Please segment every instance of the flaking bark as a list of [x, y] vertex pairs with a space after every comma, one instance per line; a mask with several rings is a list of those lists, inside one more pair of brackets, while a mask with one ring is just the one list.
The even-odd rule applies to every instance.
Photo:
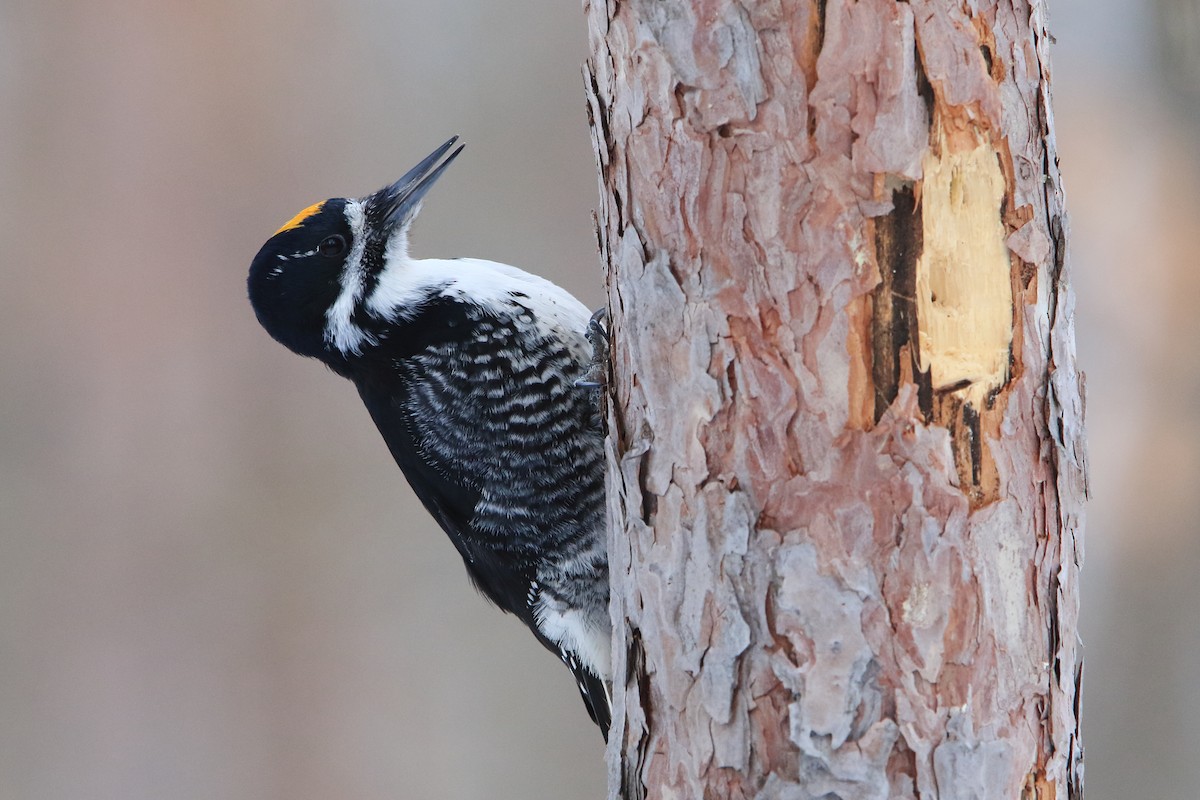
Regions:
[[616, 683], [610, 763], [611, 796], [665, 798], [1078, 798], [1081, 794], [1076, 623], [1085, 474], [1081, 375], [1075, 370], [1071, 292], [1065, 264], [1066, 225], [1049, 102], [1048, 33], [1041, 3], [862, 0], [793, 0], [748, 4], [719, 0], [586, 0], [592, 52], [586, 83], [601, 184], [599, 235], [608, 270], [613, 362], [609, 486]]

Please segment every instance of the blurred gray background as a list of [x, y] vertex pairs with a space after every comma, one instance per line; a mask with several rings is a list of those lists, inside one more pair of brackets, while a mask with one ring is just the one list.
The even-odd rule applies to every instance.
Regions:
[[[299, 209], [326, 196], [363, 194], [395, 178], [451, 133], [461, 134], [469, 147], [432, 194], [414, 237], [415, 255], [480, 255], [545, 273], [596, 307], [603, 299], [590, 217], [597, 193], [580, 76], [587, 40], [578, 2], [287, 2], [267, 0], [189, 4], [0, 0], [0, 667], [0, 799], [601, 798], [602, 745], [561, 665], [470, 591], [459, 558], [411, 497], [349, 383], [280, 349], [258, 328], [244, 296], [244, 272], [262, 240]], [[1092, 484], [1084, 594], [1087, 778], [1090, 799], [1195, 798], [1200, 792], [1200, 538], [1195, 534], [1200, 500], [1200, 329], [1198, 24], [1193, 1], [1056, 0], [1051, 4], [1058, 134], [1072, 217], [1080, 360], [1088, 375]]]

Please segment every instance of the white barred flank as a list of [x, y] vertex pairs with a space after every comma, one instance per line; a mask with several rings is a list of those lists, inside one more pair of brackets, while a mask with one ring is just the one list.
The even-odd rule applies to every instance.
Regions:
[[584, 666], [606, 683], [611, 682], [611, 635], [606, 603], [604, 607], [605, 613], [602, 620], [590, 609], [575, 608], [563, 603], [550, 600], [543, 594], [534, 610], [536, 623], [540, 632], [564, 651], [574, 654]]

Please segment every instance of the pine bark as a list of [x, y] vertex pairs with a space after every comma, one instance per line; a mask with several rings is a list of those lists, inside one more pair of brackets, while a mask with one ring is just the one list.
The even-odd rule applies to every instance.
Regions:
[[1076, 371], [1063, 198], [1053, 134], [1045, 4], [1023, 0], [781, 0], [746, 4], [725, 0], [586, 0], [592, 54], [587, 70], [588, 100], [601, 183], [598, 234], [608, 272], [613, 364], [609, 472], [615, 695], [609, 762], [610, 796], [662, 798], [1079, 798], [1082, 770], [1076, 625], [1085, 479], [1082, 375]]

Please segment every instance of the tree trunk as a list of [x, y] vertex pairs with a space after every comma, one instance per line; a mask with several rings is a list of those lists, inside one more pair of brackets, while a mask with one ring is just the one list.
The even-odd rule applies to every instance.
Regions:
[[609, 770], [612, 796], [663, 798], [1079, 798], [1081, 793], [1076, 622], [1085, 474], [1082, 377], [1075, 369], [1071, 292], [1065, 268], [1065, 220], [1050, 109], [1045, 7], [1029, 0], [782, 0], [744, 4], [727, 0], [585, 0], [590, 30], [589, 105], [602, 186], [599, 233], [608, 268], [613, 367], [609, 478], [615, 691]]

